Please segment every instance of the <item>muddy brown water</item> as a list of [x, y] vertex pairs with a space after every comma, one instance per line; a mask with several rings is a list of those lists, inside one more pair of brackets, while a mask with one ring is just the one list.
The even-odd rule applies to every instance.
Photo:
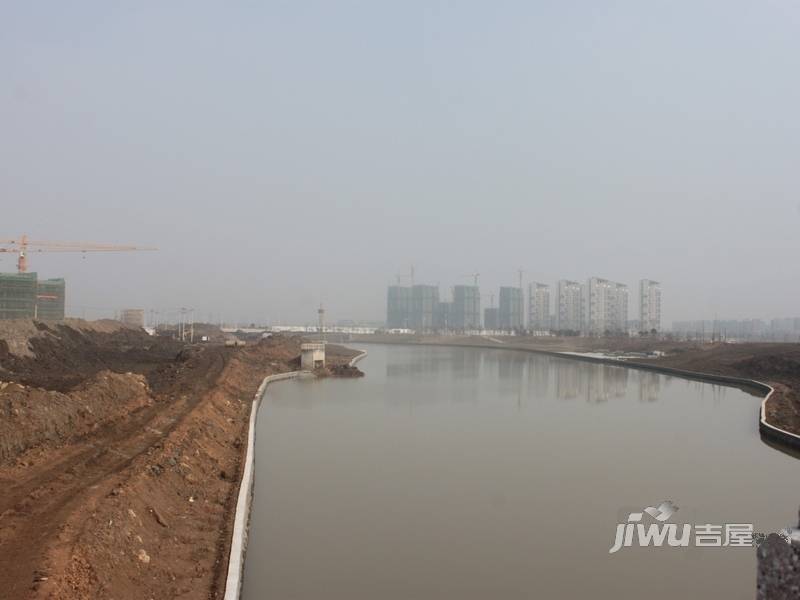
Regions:
[[256, 448], [256, 483], [242, 598], [286, 600], [571, 599], [754, 598], [756, 567], [754, 548], [696, 547], [693, 530], [689, 547], [629, 547], [610, 555], [617, 526], [631, 513], [670, 499], [679, 508], [667, 523], [716, 525], [752, 523], [756, 532], [776, 531], [795, 521], [800, 494], [797, 460], [766, 445], [759, 438], [756, 420], [760, 399], [741, 390], [642, 371], [519, 352], [486, 349], [368, 345], [369, 356], [359, 364], [367, 377], [356, 380], [299, 380], [271, 385], [259, 413]]

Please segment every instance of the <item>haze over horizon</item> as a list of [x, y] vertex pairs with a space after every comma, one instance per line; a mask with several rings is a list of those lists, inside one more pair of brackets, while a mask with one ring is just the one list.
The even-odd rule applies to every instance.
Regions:
[[[522, 267], [526, 282], [601, 276], [631, 286], [630, 318], [637, 318], [638, 279], [657, 279], [664, 286], [664, 326], [681, 319], [800, 316], [800, 280], [790, 268], [798, 253], [800, 117], [800, 83], [794, 75], [800, 53], [800, 4], [775, 0], [764, 2], [443, 3], [295, 2], [179, 3], [120, 6], [100, 2], [3, 4], [0, 8], [0, 129], [0, 195], [5, 216], [0, 236], [158, 246], [153, 253], [32, 255], [29, 270], [66, 279], [68, 311], [74, 316], [107, 316], [116, 309], [195, 307], [199, 319], [312, 323], [322, 301], [331, 319], [384, 319], [386, 285], [413, 263], [418, 283], [440, 283], [443, 295], [478, 271], [485, 304], [499, 285], [516, 285]], [[15, 256], [0, 254], [0, 271], [15, 271]]]

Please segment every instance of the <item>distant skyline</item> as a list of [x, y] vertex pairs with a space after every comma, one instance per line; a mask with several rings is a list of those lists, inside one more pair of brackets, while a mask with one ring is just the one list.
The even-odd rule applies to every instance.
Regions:
[[[440, 283], [443, 290], [479, 274], [483, 291], [518, 284], [517, 268], [525, 269], [525, 282], [604, 277], [635, 287], [641, 277], [662, 282], [665, 327], [675, 320], [790, 317], [799, 315], [800, 280], [793, 267], [800, 250], [800, 80], [794, 76], [800, 54], [800, 3], [786, 1], [600, 2], [410, 2], [192, 2], [116, 4], [98, 2], [0, 4], [0, 166], [1, 236], [157, 246], [158, 253], [30, 256], [30, 271], [67, 280], [68, 311], [93, 317], [130, 307], [173, 309], [183, 306], [229, 321], [314, 322], [321, 301], [331, 319], [384, 319], [386, 286], [413, 263], [418, 282]], [[0, 255], [0, 271], [15, 271], [14, 255]]]

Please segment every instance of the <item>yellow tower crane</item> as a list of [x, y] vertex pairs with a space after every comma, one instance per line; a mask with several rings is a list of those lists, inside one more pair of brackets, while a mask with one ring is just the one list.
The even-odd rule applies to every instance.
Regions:
[[24, 235], [17, 239], [0, 239], [0, 253], [14, 253], [18, 255], [17, 265], [19, 274], [27, 272], [29, 253], [62, 252], [74, 252], [78, 253], [97, 252], [153, 251], [157, 248], [128, 245], [117, 245], [79, 242], [34, 241]]

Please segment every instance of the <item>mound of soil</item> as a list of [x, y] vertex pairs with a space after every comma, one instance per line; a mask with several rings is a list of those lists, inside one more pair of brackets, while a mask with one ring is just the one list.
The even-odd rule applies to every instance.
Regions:
[[326, 377], [328, 376], [333, 377], [352, 378], [363, 377], [364, 373], [359, 369], [357, 367], [346, 364], [333, 364], [320, 369], [317, 369], [313, 372], [319, 377]]
[[159, 377], [155, 372], [163, 365], [173, 360], [183, 347], [181, 343], [170, 339], [151, 337], [144, 330], [120, 327], [113, 329], [106, 325], [102, 331], [91, 328], [80, 329], [64, 324], [51, 325], [38, 322], [18, 322], [15, 330], [24, 332], [24, 350], [22, 336], [18, 335], [0, 339], [0, 379], [17, 381], [26, 385], [56, 391], [67, 392], [104, 369], [119, 373], [134, 372], [145, 375], [150, 385], [157, 385]]
[[21, 458], [26, 451], [58, 447], [83, 438], [114, 421], [152, 403], [144, 376], [128, 373], [122, 375], [103, 370], [82, 384], [70, 394], [29, 387], [17, 383], [1, 384], [2, 396], [0, 427], [0, 465], [7, 464]]
[[800, 358], [786, 355], [770, 353], [751, 357], [751, 358], [735, 362], [732, 366], [738, 371], [750, 374], [750, 377], [757, 379], [795, 379], [800, 380]]

